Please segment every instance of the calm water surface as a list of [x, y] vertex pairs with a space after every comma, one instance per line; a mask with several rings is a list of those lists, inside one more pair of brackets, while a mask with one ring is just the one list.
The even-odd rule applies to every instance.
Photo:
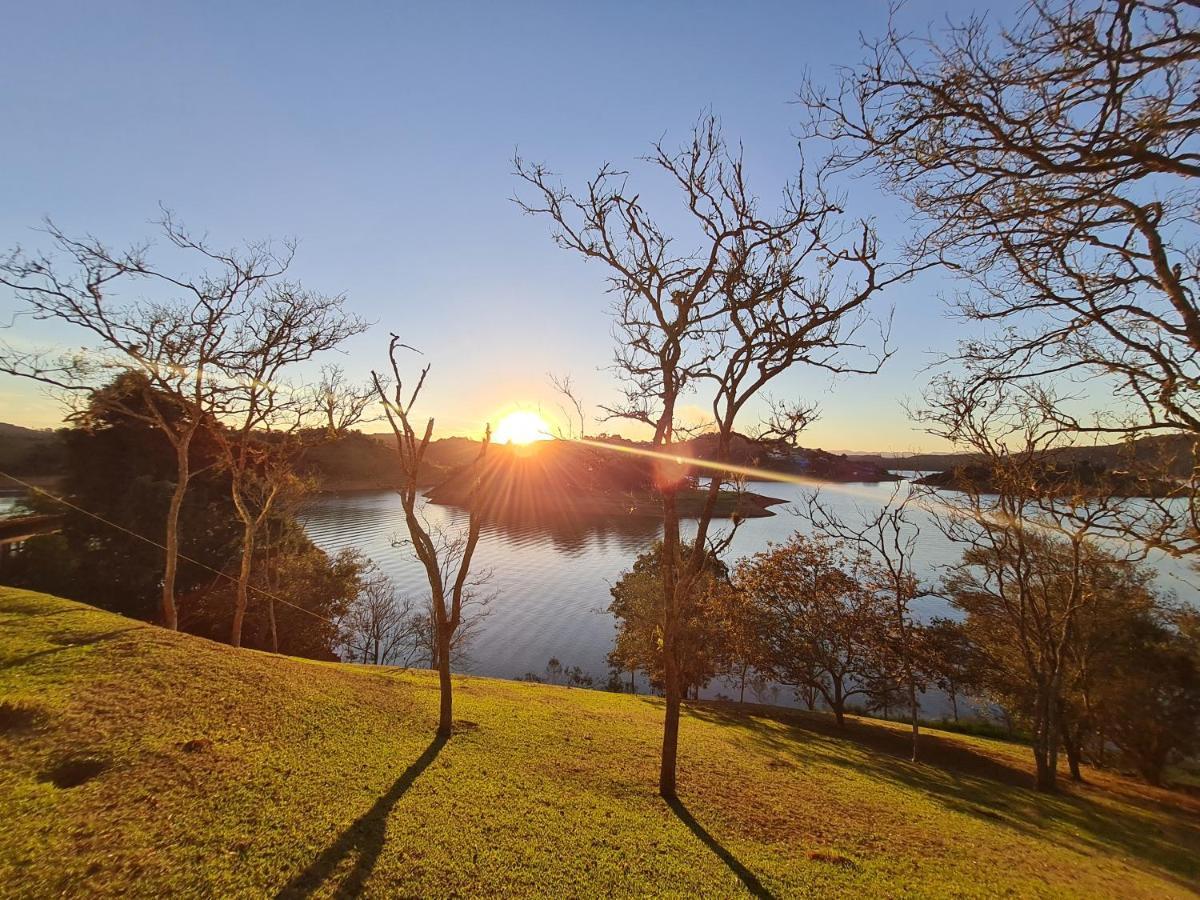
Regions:
[[[471, 647], [471, 672], [512, 679], [528, 672], [543, 673], [551, 656], [603, 678], [608, 669], [605, 659], [616, 631], [613, 617], [606, 612], [610, 587], [641, 551], [659, 536], [661, 528], [655, 519], [630, 517], [569, 524], [485, 527], [476, 555], [476, 567], [492, 569], [491, 591], [496, 595]], [[397, 588], [415, 599], [428, 596], [424, 573], [407, 546], [394, 546], [392, 540], [406, 535], [399, 497], [392, 491], [320, 496], [308, 506], [303, 520], [312, 539], [327, 552], [356, 547], [391, 577]], [[777, 506], [773, 517], [746, 520], [738, 530], [726, 561], [764, 549], [768, 542], [782, 542], [805, 523], [785, 506]], [[893, 484], [823, 485], [820, 497], [847, 521], [875, 511], [892, 496]], [[921, 522], [918, 563], [925, 577], [936, 578], [941, 567], [957, 559], [959, 550], [918, 512]], [[1163, 588], [1175, 591], [1182, 600], [1200, 605], [1196, 575], [1177, 562], [1162, 558], [1155, 563]], [[812, 488], [782, 483], [750, 484], [747, 489], [793, 502], [810, 496]], [[435, 524], [447, 527], [466, 527], [464, 511], [428, 503], [424, 513]], [[921, 618], [949, 613], [944, 601], [927, 598], [916, 607]], [[723, 688], [716, 683], [710, 695]]]

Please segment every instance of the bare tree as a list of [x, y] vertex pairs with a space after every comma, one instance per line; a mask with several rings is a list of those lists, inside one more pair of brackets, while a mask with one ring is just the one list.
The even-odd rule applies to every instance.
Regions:
[[425, 620], [411, 598], [397, 593], [390, 579], [375, 568], [364, 576], [359, 594], [346, 616], [340, 622], [346, 654], [351, 660], [371, 665], [392, 665], [408, 668], [422, 658], [426, 629]]
[[[399, 359], [402, 350], [413, 350], [392, 334], [388, 350], [391, 377], [372, 371], [374, 385], [395, 438], [400, 479], [399, 491], [409, 537], [415, 554], [425, 571], [431, 594], [435, 657], [431, 664], [438, 669], [440, 686], [439, 737], [451, 737], [453, 704], [450, 668], [453, 638], [463, 619], [463, 605], [479, 587], [480, 575], [472, 577], [471, 565], [482, 527], [481, 515], [472, 505], [466, 533], [452, 537], [431, 528], [418, 512], [417, 505], [420, 467], [434, 431], [434, 420], [431, 416], [420, 433], [414, 428], [413, 414], [430, 368], [429, 364], [422, 368], [411, 391], [405, 394]], [[485, 430], [478, 457], [474, 464], [474, 491], [478, 488], [491, 435], [490, 424]]]
[[[1062, 437], [1054, 411], [1056, 399], [1034, 388], [995, 384], [985, 396], [978, 388], [943, 377], [920, 415], [928, 430], [976, 453], [984, 462], [954, 483], [954, 492], [940, 495], [936, 513], [939, 526], [948, 538], [964, 547], [963, 558], [946, 576], [946, 595], [990, 636], [998, 638], [988, 642], [993, 651], [984, 664], [995, 672], [1018, 672], [1029, 689], [1038, 790], [1052, 792], [1057, 789], [1057, 759], [1062, 736], [1063, 698], [1070, 672], [1072, 640], [1082, 620], [1096, 608], [1098, 594], [1087, 576], [1094, 539], [1114, 516], [1122, 514], [1121, 503], [1101, 487], [1081, 483], [1072, 469], [1055, 468], [1051, 455]], [[1120, 547], [1126, 559], [1134, 559], [1142, 550], [1129, 543]]]
[[849, 523], [821, 502], [819, 494], [812, 494], [800, 511], [819, 533], [865, 550], [872, 560], [868, 570], [871, 583], [886, 597], [893, 618], [887, 635], [899, 665], [899, 672], [907, 695], [912, 733], [912, 760], [917, 761], [919, 740], [918, 695], [921, 667], [918, 654], [919, 630], [913, 619], [911, 603], [931, 592], [914, 571], [914, 565], [920, 529], [913, 513], [918, 501], [911, 487], [905, 489], [897, 484], [887, 502], [874, 513], [860, 508], [857, 523]]
[[587, 437], [586, 430], [586, 419], [583, 403], [575, 388], [571, 374], [559, 375], [549, 372], [548, 377], [552, 387], [559, 394], [563, 401], [560, 405], [560, 410], [566, 423], [566, 434], [560, 432], [560, 436], [569, 439], [574, 437], [575, 423], [578, 422], [578, 438], [583, 439]]
[[1055, 409], [1062, 430], [1131, 439], [1156, 432], [1190, 434], [1192, 475], [1177, 486], [1185, 504], [1157, 503], [1158, 519], [1119, 524], [1122, 530], [1178, 554], [1200, 548], [1200, 474], [1196, 441], [1200, 439], [1200, 243], [1197, 130], [1200, 125], [1200, 8], [1190, 0], [1032, 0], [1011, 27], [999, 31], [976, 17], [920, 37], [890, 30], [866, 48], [865, 62], [844, 72], [839, 89], [830, 92], [809, 84], [803, 93], [813, 131], [838, 143], [832, 166], [873, 171], [885, 186], [911, 203], [923, 228], [914, 249], [922, 259], [943, 261], [963, 274], [971, 288], [957, 300], [957, 311], [968, 320], [999, 326], [990, 337], [962, 342], [956, 358], [976, 384], [1064, 377], [1102, 385], [1109, 408], [1081, 415]]
[[[647, 160], [679, 191], [692, 228], [677, 241], [656, 223], [627, 184], [627, 174], [605, 164], [579, 195], [562, 186], [545, 166], [515, 159], [515, 169], [530, 197], [516, 200], [525, 212], [550, 218], [556, 244], [608, 268], [617, 348], [613, 367], [622, 384], [623, 400], [603, 410], [608, 418], [637, 422], [651, 429], [653, 447], [667, 455], [685, 431], [680, 422], [681, 400], [694, 393], [710, 406], [717, 438], [716, 461], [727, 461], [735, 423], [755, 397], [774, 379], [799, 363], [834, 371], [877, 371], [881, 355], [856, 366], [847, 360], [844, 350], [863, 347], [855, 338], [865, 319], [862, 307], [879, 291], [910, 274], [881, 264], [875, 236], [869, 222], [845, 223], [840, 203], [826, 194], [818, 180], [800, 178], [784, 190], [780, 211], [768, 217], [747, 184], [740, 152], [729, 150], [712, 115], [696, 124], [691, 141], [676, 153], [657, 143]], [[666, 712], [659, 782], [661, 796], [675, 798], [682, 665], [679, 632], [696, 600], [694, 588], [707, 556], [727, 548], [731, 534], [709, 535], [723, 478], [712, 476], [699, 511], [689, 554], [683, 553], [678, 498], [683, 474], [664, 463], [657, 479], [663, 507], [663, 640]], [[800, 408], [780, 421], [791, 439], [807, 421]]]
[[295, 465], [305, 446], [300, 432], [317, 415], [334, 434], [354, 425], [374, 392], [353, 390], [336, 367], [323, 370], [321, 383], [314, 389], [298, 388], [284, 380], [293, 366], [339, 346], [346, 339], [365, 330], [368, 323], [343, 311], [344, 297], [321, 295], [291, 283], [274, 283], [243, 310], [234, 330], [236, 351], [222, 368], [231, 381], [219, 410], [220, 424], [215, 430], [230, 477], [232, 502], [242, 526], [241, 556], [229, 643], [240, 646], [258, 531], [271, 514], [280, 491], [302, 489]]
[[368, 409], [375, 397], [374, 383], [358, 384], [351, 382], [340, 365], [326, 365], [321, 368], [321, 376], [315, 391], [314, 406], [320, 423], [326, 434], [339, 435], [374, 419], [368, 416]]
[[[21, 351], [7, 345], [0, 347], [0, 371], [33, 379], [95, 402], [110, 403], [125, 415], [158, 429], [174, 448], [177, 466], [175, 484], [165, 517], [163, 541], [165, 552], [161, 608], [163, 625], [174, 630], [179, 625], [174, 592], [179, 550], [179, 516], [193, 471], [190, 453], [194, 438], [202, 428], [212, 427], [227, 392], [226, 367], [239, 358], [238, 325], [259, 294], [285, 273], [294, 253], [294, 244], [252, 243], [241, 249], [221, 250], [194, 236], [165, 214], [160, 224], [168, 245], [199, 264], [199, 273], [190, 277], [151, 262], [148, 242], [117, 253], [92, 237], [72, 238], [48, 221], [45, 229], [57, 254], [28, 254], [17, 248], [0, 261], [0, 283], [12, 289], [38, 319], [53, 319], [87, 332], [95, 345], [82, 352], [62, 357]], [[120, 392], [100, 389], [120, 373], [134, 373], [142, 386], [138, 404], [125, 403]], [[150, 292], [130, 300], [121, 290]]]

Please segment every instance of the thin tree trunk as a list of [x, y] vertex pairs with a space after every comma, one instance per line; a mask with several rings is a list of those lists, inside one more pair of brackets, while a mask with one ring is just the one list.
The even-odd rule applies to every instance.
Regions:
[[662, 490], [664, 532], [662, 556], [662, 577], [664, 602], [663, 635], [665, 717], [658, 793], [665, 799], [676, 799], [676, 772], [679, 724], [682, 684], [677, 655], [676, 632], [678, 626], [679, 580], [681, 562], [679, 524], [676, 487], [668, 486]]
[[1048, 703], [1047, 749], [1049, 784], [1048, 792], [1057, 792], [1057, 767], [1060, 742], [1061, 738], [1057, 696], [1057, 678]]
[[660, 795], [665, 799], [672, 799], [676, 798], [676, 770], [680, 711], [681, 702], [678, 667], [673, 657], [673, 653], [666, 654], [665, 667], [666, 671], [665, 684], [666, 707], [660, 771], [659, 788]]
[[1081, 758], [1080, 748], [1077, 742], [1069, 738], [1064, 738], [1064, 746], [1068, 762], [1069, 773], [1072, 781], [1079, 782], [1083, 781], [1080, 768]]
[[1035, 729], [1034, 751], [1036, 767], [1036, 790], [1045, 793], [1055, 793], [1057, 789], [1057, 750], [1058, 736], [1054, 704], [1049, 686], [1044, 684], [1039, 689], [1037, 704], [1038, 720]]
[[439, 721], [437, 735], [442, 738], [450, 738], [452, 733], [453, 708], [452, 689], [450, 666], [450, 633], [447, 627], [438, 627], [437, 646], [437, 667], [439, 675], [440, 698]]
[[249, 522], [244, 522], [241, 559], [231, 632], [230, 643], [233, 647], [240, 647], [245, 614], [248, 606], [248, 595], [255, 543], [254, 525]]
[[179, 549], [179, 518], [190, 478], [190, 438], [185, 440], [181, 439], [176, 445], [177, 465], [177, 479], [170, 501], [165, 526], [165, 560], [161, 604], [161, 611], [164, 627], [173, 630], [178, 630], [178, 618], [175, 600], [175, 589]]
[[278, 559], [273, 561], [270, 555], [273, 547], [270, 524], [266, 526], [266, 556], [264, 569], [273, 595], [268, 597], [268, 610], [272, 647], [272, 652], [279, 654], [278, 634], [274, 595], [279, 590], [278, 565]]
[[911, 717], [912, 733], [912, 750], [911, 759], [914, 763], [918, 760], [919, 750], [919, 739], [918, 702], [915, 681], [910, 674], [908, 682]]
[[268, 611], [272, 652], [278, 654], [279, 650], [274, 597], [268, 597]]

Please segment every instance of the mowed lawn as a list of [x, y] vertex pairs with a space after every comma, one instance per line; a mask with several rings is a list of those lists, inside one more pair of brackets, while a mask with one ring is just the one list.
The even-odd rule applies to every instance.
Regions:
[[0, 587], [0, 892], [7, 896], [93, 895], [316, 896], [362, 893], [379, 896], [807, 896], [1189, 896], [1200, 880], [1200, 801], [1089, 770], [1090, 784], [1051, 799], [1034, 794], [1025, 747], [931, 732], [928, 763], [908, 762], [903, 728], [861, 720], [839, 735], [825, 715], [790, 715], [711, 704], [689, 706], [682, 725], [680, 806], [668, 806], [654, 794], [662, 708], [656, 699], [468, 677], [455, 677], [457, 732], [445, 745], [432, 741], [438, 688], [431, 674], [309, 662], [214, 644], [41, 595]]

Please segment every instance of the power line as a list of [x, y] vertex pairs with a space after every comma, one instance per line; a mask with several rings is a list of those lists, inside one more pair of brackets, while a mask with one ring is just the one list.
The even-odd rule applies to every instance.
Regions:
[[[41, 488], [31, 484], [0, 469], [0, 475], [20, 485], [29, 491], [40, 494], [54, 501], [166, 552], [167, 548], [163, 544], [134, 531]], [[248, 585], [249, 589], [267, 598], [286, 605], [305, 613], [336, 628], [337, 623], [315, 612], [253, 585]], [[239, 581], [227, 573], [178, 552], [178, 558], [227, 580], [236, 585]]]

